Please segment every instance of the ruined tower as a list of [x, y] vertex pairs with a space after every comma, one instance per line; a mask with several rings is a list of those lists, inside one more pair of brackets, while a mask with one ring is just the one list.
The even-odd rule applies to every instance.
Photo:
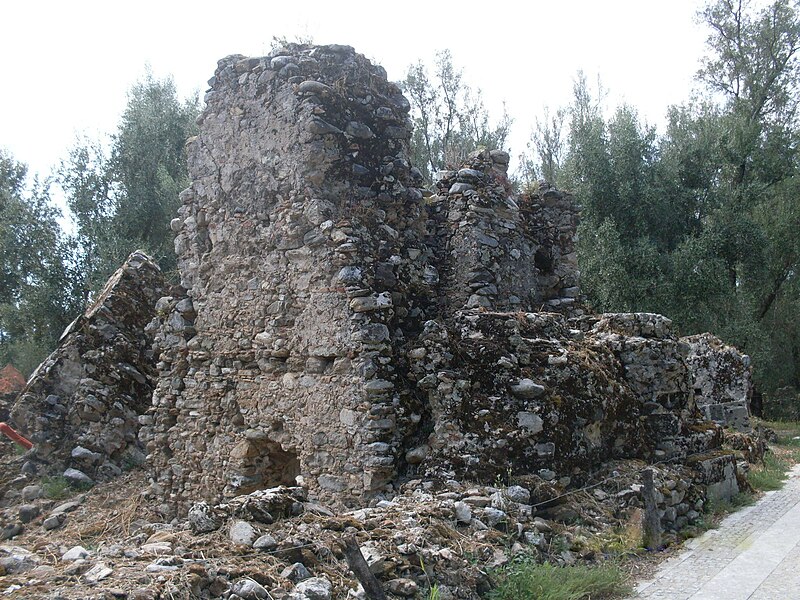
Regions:
[[440, 174], [434, 193], [422, 191], [420, 173], [408, 162], [409, 104], [384, 71], [347, 46], [290, 45], [262, 58], [231, 56], [219, 61], [199, 122], [200, 134], [189, 142], [191, 186], [181, 194], [182, 206], [172, 225], [183, 292], [159, 299], [156, 342], [160, 376], [150, 411], [139, 418], [155, 491], [180, 509], [197, 500], [216, 500], [282, 484], [301, 482], [318, 501], [356, 506], [412, 477], [490, 481], [507, 472], [567, 478], [613, 457], [681, 454], [684, 420], [692, 418], [691, 388], [676, 338], [659, 315], [581, 317], [575, 244], [579, 210], [570, 196], [546, 186], [524, 199], [510, 193], [506, 152], [477, 150], [461, 166]]

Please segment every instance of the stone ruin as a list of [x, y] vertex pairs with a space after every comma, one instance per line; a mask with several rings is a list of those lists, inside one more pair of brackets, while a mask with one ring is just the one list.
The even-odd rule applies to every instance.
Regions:
[[139, 417], [141, 439], [148, 453], [153, 493], [167, 501], [165, 510], [185, 510], [196, 500], [218, 501], [279, 485], [301, 483], [314, 499], [332, 505], [356, 506], [392, 492], [409, 479], [493, 481], [510, 473], [579, 484], [589, 470], [612, 457], [664, 460], [697, 454], [710, 483], [716, 475], [730, 480], [735, 466], [731, 455], [716, 453], [722, 430], [702, 419], [695, 403], [696, 388], [704, 400], [717, 392], [707, 390], [695, 356], [707, 351], [677, 339], [667, 318], [649, 314], [589, 315], [581, 309], [574, 241], [580, 211], [570, 196], [544, 185], [530, 197], [514, 197], [507, 186], [507, 153], [479, 150], [460, 169], [441, 173], [433, 195], [422, 188], [421, 174], [408, 161], [409, 104], [383, 70], [346, 46], [291, 46], [261, 58], [230, 56], [220, 61], [207, 93], [198, 136], [188, 141], [191, 186], [181, 194], [179, 217], [172, 221], [182, 289], [160, 299], [154, 324], [158, 377], [151, 408]]
[[528, 196], [513, 195], [507, 180], [508, 153], [478, 150], [458, 169], [438, 173], [434, 191], [424, 190], [420, 173], [408, 162], [409, 104], [384, 71], [347, 46], [291, 46], [264, 58], [228, 57], [219, 62], [200, 122], [200, 134], [189, 141], [191, 186], [181, 194], [182, 206], [173, 223], [181, 286], [168, 286], [154, 261], [137, 250], [117, 271], [89, 309], [67, 329], [56, 351], [36, 370], [11, 411], [12, 422], [37, 446], [29, 463], [72, 468], [97, 479], [111, 476], [148, 458], [153, 494], [164, 499], [165, 512], [184, 511], [197, 500], [218, 501], [281, 485], [302, 484], [312, 499], [332, 505], [361, 506], [375, 497], [390, 496], [407, 480], [494, 482], [501, 477], [531, 475], [548, 482], [580, 484], [596, 467], [611, 459], [676, 460], [690, 456], [709, 485], [735, 486], [734, 458], [718, 451], [722, 430], [708, 421], [746, 430], [751, 385], [749, 359], [708, 334], [678, 339], [668, 318], [647, 313], [594, 315], [581, 308], [575, 240], [580, 211], [571, 196], [544, 184]]
[[743, 355], [735, 348], [727, 345], [713, 335], [706, 333], [698, 335], [681, 338], [690, 348], [686, 359], [691, 373], [696, 404], [707, 420], [724, 425], [743, 432], [751, 431], [749, 416], [753, 390], [750, 357]]
[[137, 442], [138, 416], [149, 407], [153, 389], [155, 372], [152, 350], [153, 336], [144, 330], [155, 314], [155, 303], [168, 289], [162, 274], [154, 260], [138, 250], [115, 272], [88, 308], [64, 332], [57, 348], [34, 372], [11, 409], [11, 421], [34, 443], [35, 451], [27, 468], [46, 465], [48, 469], [67, 467], [81, 481], [88, 483], [91, 477], [107, 477], [120, 474], [122, 469], [143, 463], [144, 455]]

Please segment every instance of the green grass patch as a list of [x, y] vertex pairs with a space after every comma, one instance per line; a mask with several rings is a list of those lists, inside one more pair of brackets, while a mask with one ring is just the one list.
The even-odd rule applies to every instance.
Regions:
[[757, 490], [762, 491], [770, 491], [780, 489], [787, 477], [786, 472], [792, 467], [793, 463], [779, 455], [773, 453], [769, 453], [764, 456], [764, 461], [763, 465], [754, 465], [750, 470], [747, 475], [748, 482]]
[[708, 501], [706, 505], [706, 513], [713, 517], [724, 516], [738, 510], [743, 507], [753, 505], [757, 499], [753, 494], [746, 492], [740, 492], [734, 496], [729, 500], [721, 500]]
[[558, 567], [548, 563], [538, 564], [530, 560], [509, 566], [495, 573], [499, 584], [487, 597], [491, 600], [595, 600], [620, 598], [631, 593], [632, 588], [627, 581], [627, 577], [619, 567], [610, 563], [592, 567], [581, 565]]
[[61, 476], [54, 476], [44, 478], [41, 483], [43, 494], [46, 498], [57, 500], [66, 498], [72, 495], [74, 491], [65, 477]]
[[756, 425], [763, 425], [763, 426], [774, 430], [780, 438], [800, 436], [800, 422], [790, 421], [772, 421], [756, 420]]

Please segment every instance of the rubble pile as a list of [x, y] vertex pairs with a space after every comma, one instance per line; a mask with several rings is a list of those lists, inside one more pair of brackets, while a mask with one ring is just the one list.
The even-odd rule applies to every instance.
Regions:
[[[268, 598], [288, 600], [367, 598], [350, 571], [342, 550], [344, 539], [354, 538], [368, 566], [391, 599], [428, 597], [435, 585], [441, 598], [475, 600], [492, 587], [493, 570], [520, 556], [564, 565], [598, 561], [636, 548], [641, 538], [642, 487], [640, 477], [644, 461], [610, 462], [594, 474], [588, 490], [570, 493], [561, 484], [530, 475], [511, 483], [498, 481], [491, 485], [474, 485], [453, 480], [440, 482], [409, 480], [393, 499], [352, 510], [334, 510], [309, 500], [305, 488], [281, 486], [234, 497], [215, 505], [201, 502], [193, 505], [186, 519], [164, 524], [148, 498], [124, 491], [142, 487], [141, 475], [134, 473], [66, 501], [47, 499], [37, 484], [25, 487], [26, 504], [1, 509], [3, 520], [22, 523], [13, 540], [0, 545], [0, 576], [5, 590], [17, 586], [23, 596], [78, 600], [112, 597], [142, 599], [171, 598]], [[674, 539], [678, 531], [700, 520], [708, 500], [704, 487], [695, 484], [696, 471], [683, 465], [655, 465], [656, 498], [666, 539]], [[53, 521], [61, 523], [57, 529], [48, 529]]]

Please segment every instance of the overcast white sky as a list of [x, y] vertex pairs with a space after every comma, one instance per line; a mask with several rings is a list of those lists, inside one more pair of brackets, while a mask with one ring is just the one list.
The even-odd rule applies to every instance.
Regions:
[[610, 94], [607, 102], [612, 106], [623, 100], [635, 106], [650, 123], [661, 124], [667, 106], [688, 99], [707, 33], [694, 19], [704, 0], [533, 0], [517, 2], [354, 1], [282, 0], [154, 1], [29, 0], [4, 3], [0, 28], [0, 54], [3, 58], [3, 82], [0, 97], [0, 146], [44, 176], [65, 156], [79, 133], [97, 137], [113, 130], [125, 105], [127, 88], [143, 74], [147, 63], [159, 78], [172, 73], [181, 93], [203, 92], [219, 58], [229, 54], [261, 55], [267, 52], [273, 37], [311, 36], [316, 43], [346, 43], [385, 67], [391, 80], [401, 80], [412, 61], [432, 58], [437, 50], [449, 48], [469, 85], [482, 88], [489, 110], [498, 115], [504, 100], [513, 119], [512, 156], [523, 151], [535, 118], [546, 104], [552, 107], [568, 103], [575, 73], [583, 68], [592, 82], [598, 73]]

